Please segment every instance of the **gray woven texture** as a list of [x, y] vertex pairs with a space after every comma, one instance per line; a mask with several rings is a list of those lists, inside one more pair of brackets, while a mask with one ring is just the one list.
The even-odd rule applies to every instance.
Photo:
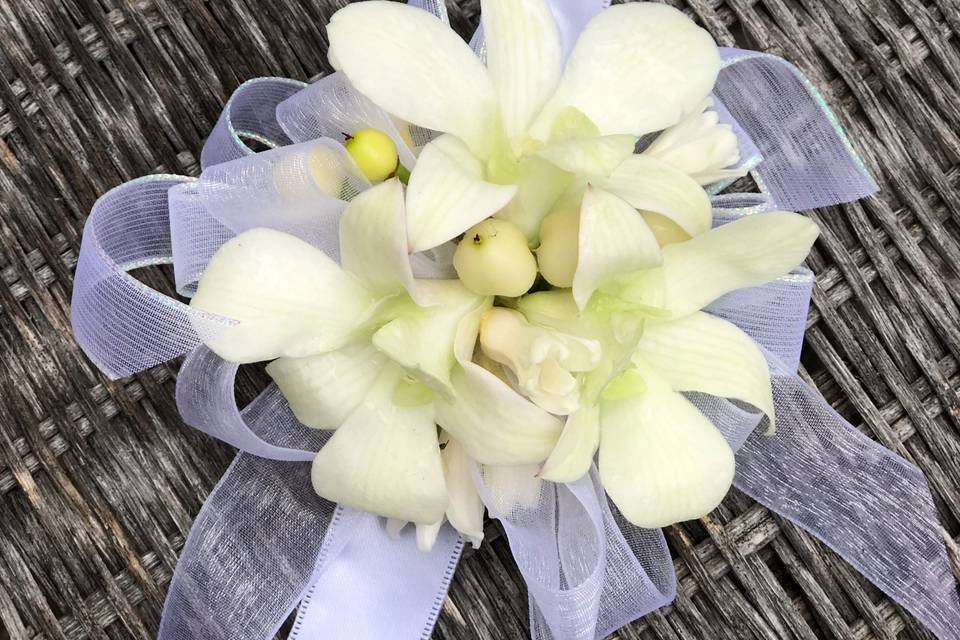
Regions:
[[[253, 76], [278, 75], [307, 79], [326, 70], [324, 23], [345, 0], [0, 0], [0, 533], [0, 639], [153, 638], [170, 576], [194, 516], [233, 452], [183, 426], [172, 400], [178, 362], [113, 384], [93, 368], [72, 340], [68, 320], [71, 283], [83, 222], [98, 193], [150, 171], [196, 174], [202, 141], [233, 87]], [[804, 374], [851, 423], [919, 465], [930, 481], [956, 567], [960, 514], [960, 311], [960, 192], [960, 0], [671, 0], [709, 29], [720, 43], [776, 53], [796, 63], [820, 86], [884, 190], [878, 197], [840, 208], [808, 212], [824, 230], [809, 262], [817, 274], [804, 357]], [[917, 624], [811, 537], [734, 492], [708, 519], [667, 529], [680, 584], [676, 603], [617, 632], [617, 638], [929, 638]], [[525, 590], [496, 524], [489, 523], [489, 544], [464, 558], [434, 636], [448, 640], [524, 638], [527, 634]], [[455, 28], [468, 35], [478, 21], [479, 1], [465, 0], [449, 8]], [[150, 284], [172, 294], [172, 274], [156, 268], [141, 275]], [[240, 396], [249, 399], [264, 380], [254, 369], [241, 376]]]

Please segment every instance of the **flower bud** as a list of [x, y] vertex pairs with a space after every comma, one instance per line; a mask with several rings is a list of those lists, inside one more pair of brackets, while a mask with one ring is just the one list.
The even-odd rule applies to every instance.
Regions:
[[476, 225], [467, 231], [456, 249], [453, 260], [454, 266], [463, 285], [474, 292], [485, 296], [496, 295], [508, 297], [518, 297], [527, 292], [533, 284], [537, 273], [536, 261], [527, 244], [526, 238], [517, 226], [507, 221], [491, 218]]
[[396, 170], [399, 162], [397, 148], [392, 138], [378, 129], [364, 128], [353, 133], [346, 141], [344, 146], [353, 158], [361, 172], [372, 182], [378, 182], [388, 179]]
[[732, 173], [739, 175], [739, 172], [731, 172], [724, 169], [735, 165], [739, 160], [738, 141], [730, 125], [720, 123], [717, 112], [708, 110], [712, 105], [712, 100], [708, 98], [694, 114], [662, 132], [643, 153], [662, 160], [689, 175], [703, 185], [709, 184], [725, 177]]
[[540, 246], [537, 250], [537, 256], [540, 272], [547, 281], [555, 287], [566, 288], [572, 287], [575, 272], [578, 265], [580, 212], [576, 207], [557, 209], [544, 218], [540, 231]]

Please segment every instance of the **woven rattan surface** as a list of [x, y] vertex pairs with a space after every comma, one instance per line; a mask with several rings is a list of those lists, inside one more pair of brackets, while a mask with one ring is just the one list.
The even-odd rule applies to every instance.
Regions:
[[[195, 513], [231, 458], [231, 450], [183, 426], [173, 401], [177, 362], [113, 383], [93, 368], [71, 338], [68, 299], [83, 223], [98, 193], [150, 171], [196, 175], [201, 144], [231, 90], [250, 76], [277, 75], [307, 79], [326, 70], [325, 21], [346, 0], [0, 0], [0, 574], [0, 639], [153, 638], [170, 576]], [[804, 356], [804, 374], [850, 422], [921, 467], [931, 485], [954, 559], [960, 519], [960, 227], [960, 0], [671, 0], [709, 29], [720, 43], [772, 52], [797, 63], [824, 92], [882, 187], [882, 193], [858, 204], [809, 213], [823, 228], [809, 263], [817, 273]], [[708, 519], [667, 529], [679, 579], [678, 600], [615, 634], [620, 638], [928, 638], [916, 623], [813, 538], [735, 492]], [[489, 544], [464, 558], [434, 635], [445, 640], [524, 638], [528, 610], [523, 585], [497, 524], [488, 524]], [[478, 20], [479, 0], [465, 0], [449, 8], [454, 27], [468, 35]], [[172, 293], [172, 275], [159, 270], [142, 276], [151, 284]], [[240, 395], [249, 398], [262, 382], [262, 373], [242, 375]]]

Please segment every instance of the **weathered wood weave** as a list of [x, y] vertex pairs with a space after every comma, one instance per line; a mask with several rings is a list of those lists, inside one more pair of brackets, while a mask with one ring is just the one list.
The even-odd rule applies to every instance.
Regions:
[[[200, 146], [232, 88], [251, 76], [278, 75], [306, 79], [326, 70], [324, 23], [346, 0], [0, 0], [0, 585], [0, 639], [153, 638], [165, 591], [192, 519], [233, 453], [182, 425], [172, 400], [177, 363], [113, 384], [91, 366], [72, 339], [68, 320], [71, 283], [84, 220], [97, 195], [123, 181], [152, 172], [197, 174]], [[922, 467], [931, 484], [951, 546], [960, 534], [960, 310], [960, 138], [960, 0], [671, 0], [707, 27], [720, 43], [770, 51], [795, 62], [823, 89], [884, 191], [859, 204], [809, 213], [824, 229], [810, 262], [817, 274], [805, 353], [805, 374], [850, 422]], [[616, 638], [929, 638], [927, 633], [822, 545], [734, 491], [712, 517], [666, 531], [675, 554], [681, 590], [675, 603], [617, 633]], [[527, 635], [525, 592], [504, 539], [489, 525], [491, 543], [462, 562], [435, 635], [446, 640], [523, 638]], [[463, 0], [449, 11], [457, 30], [467, 35], [478, 21], [479, 0]], [[145, 274], [151, 285], [173, 292], [170, 273]], [[243, 375], [241, 395], [249, 397], [262, 381], [258, 373]]]

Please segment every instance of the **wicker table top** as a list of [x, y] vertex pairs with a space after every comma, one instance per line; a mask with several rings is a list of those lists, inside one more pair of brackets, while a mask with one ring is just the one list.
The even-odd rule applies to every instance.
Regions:
[[[324, 23], [345, 0], [0, 0], [0, 467], [0, 639], [153, 638], [173, 567], [195, 514], [233, 453], [181, 424], [173, 400], [177, 362], [113, 384], [91, 366], [72, 339], [68, 318], [71, 283], [83, 223], [97, 195], [123, 181], [150, 172], [197, 174], [201, 145], [231, 90], [245, 79], [266, 74], [306, 79], [326, 70]], [[960, 191], [960, 0], [667, 0], [694, 15], [721, 43], [772, 52], [796, 63], [821, 87], [884, 191], [859, 204], [809, 212], [823, 230], [809, 263], [817, 274], [805, 348], [804, 374], [850, 422], [917, 464], [928, 477], [950, 542], [960, 536], [960, 371]], [[811, 537], [735, 492], [708, 519], [667, 529], [680, 582], [677, 601], [618, 632], [617, 638], [929, 638], [913, 620]], [[527, 605], [522, 582], [496, 524], [489, 524], [491, 543], [464, 558], [434, 635], [445, 640], [526, 638]], [[462, 0], [449, 8], [454, 27], [469, 34], [478, 20], [479, 0]], [[172, 275], [159, 270], [142, 276], [152, 285], [172, 293]], [[250, 397], [263, 380], [256, 372], [241, 376], [241, 396]]]

